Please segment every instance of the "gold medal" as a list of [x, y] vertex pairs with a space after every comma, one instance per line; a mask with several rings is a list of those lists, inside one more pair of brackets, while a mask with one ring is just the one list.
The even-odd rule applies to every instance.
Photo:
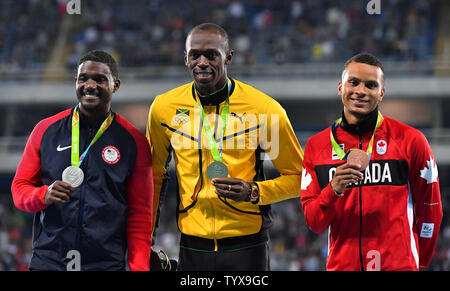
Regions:
[[212, 162], [207, 168], [207, 175], [210, 180], [211, 180], [214, 178], [226, 178], [228, 175], [228, 168], [223, 162], [217, 161]]

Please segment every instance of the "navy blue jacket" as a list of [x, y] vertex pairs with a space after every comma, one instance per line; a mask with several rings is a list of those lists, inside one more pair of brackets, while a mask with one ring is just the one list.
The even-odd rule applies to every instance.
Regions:
[[[114, 113], [114, 120], [110, 126], [90, 149], [80, 167], [84, 173], [84, 181], [72, 194], [70, 200], [63, 204], [55, 203], [48, 206], [44, 203], [44, 197], [49, 185], [56, 180], [61, 180], [62, 171], [70, 165], [71, 149], [71, 123], [73, 109], [68, 109], [37, 124], [29, 138], [21, 161], [12, 184], [12, 192], [15, 204], [21, 210], [35, 213], [33, 232], [33, 249], [30, 268], [40, 270], [63, 270], [74, 267], [73, 250], [80, 252], [80, 270], [123, 270], [127, 267], [125, 259], [128, 248], [128, 261], [131, 270], [148, 270], [151, 244], [152, 224], [152, 203], [153, 191], [150, 149], [147, 140], [143, 134], [121, 116]], [[85, 150], [99, 128], [90, 128], [85, 117], [80, 113], [80, 154]]]

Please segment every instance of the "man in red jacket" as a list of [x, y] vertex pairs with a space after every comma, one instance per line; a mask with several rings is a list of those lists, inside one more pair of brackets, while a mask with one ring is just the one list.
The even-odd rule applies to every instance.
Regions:
[[11, 190], [16, 207], [24, 211], [35, 213], [33, 232], [33, 251], [29, 267], [33, 270], [126, 270], [126, 256], [130, 270], [149, 270], [152, 236], [152, 211], [153, 185], [150, 148], [144, 135], [124, 118], [111, 110], [111, 97], [120, 87], [116, 61], [108, 53], [101, 51], [90, 51], [79, 62], [76, 84], [77, 105], [39, 122], [28, 139], [23, 156], [18, 166]]
[[363, 53], [353, 57], [345, 64], [338, 90], [344, 106], [342, 117], [337, 120], [328, 128], [313, 137], [306, 143], [302, 178], [301, 201], [308, 226], [318, 234], [328, 229], [329, 239], [327, 265], [327, 270], [417, 270], [428, 265], [432, 257], [442, 218], [442, 212], [437, 165], [429, 144], [423, 134], [418, 130], [382, 115], [377, 106], [385, 95], [383, 65], [374, 55]]

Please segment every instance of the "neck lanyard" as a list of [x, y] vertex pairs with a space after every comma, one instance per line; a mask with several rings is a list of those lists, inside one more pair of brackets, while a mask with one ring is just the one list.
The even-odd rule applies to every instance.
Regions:
[[108, 115], [101, 125], [99, 129], [87, 148], [82, 154], [83, 155], [79, 156], [79, 116], [78, 109], [79, 105], [77, 105], [73, 111], [72, 120], [72, 136], [71, 159], [71, 165], [74, 166], [79, 167], [84, 159], [87, 153], [93, 144], [98, 140], [111, 124], [114, 118], [113, 114], [109, 111]]
[[[347, 151], [347, 153], [346, 154], [338, 144], [334, 137], [333, 132], [340, 124], [342, 120], [342, 118], [338, 118], [332, 125], [330, 131], [330, 138], [332, 145], [333, 148], [339, 159], [343, 160], [347, 159], [348, 154], [355, 149], [351, 149]], [[370, 160], [373, 149], [373, 147], [375, 132], [380, 128], [382, 124], [384, 119], [380, 111], [378, 114], [376, 125], [371, 138], [367, 149], [366, 152]]]
[[220, 135], [219, 147], [218, 148], [215, 140], [208, 120], [207, 120], [205, 112], [199, 98], [199, 94], [195, 88], [194, 84], [195, 99], [197, 103], [201, 108], [202, 118], [202, 126], [204, 127], [206, 136], [210, 147], [213, 158], [216, 161], [222, 161], [222, 157], [223, 137], [226, 128], [229, 110], [230, 104], [229, 99], [229, 95], [231, 91], [231, 83], [230, 79], [227, 79], [228, 87], [228, 91], [226, 101], [226, 105], [222, 109], [221, 116], [222, 125]]

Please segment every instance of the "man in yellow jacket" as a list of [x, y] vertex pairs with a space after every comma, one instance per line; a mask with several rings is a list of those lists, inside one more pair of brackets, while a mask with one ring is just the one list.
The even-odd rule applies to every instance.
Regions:
[[[154, 214], [158, 212], [160, 196], [167, 181], [167, 166], [172, 152], [174, 157], [178, 187], [177, 223], [181, 234], [179, 260], [179, 270], [269, 270], [268, 229], [271, 224], [270, 204], [299, 196], [303, 153], [285, 111], [275, 100], [247, 84], [228, 77], [226, 68], [231, 62], [234, 51], [229, 49], [228, 35], [219, 25], [205, 22], [193, 28], [188, 35], [186, 42], [185, 62], [194, 81], [156, 97], [150, 109], [147, 130], [147, 134], [152, 150], [154, 182]], [[265, 180], [262, 166], [265, 159], [271, 161], [281, 176], [271, 180]]]

